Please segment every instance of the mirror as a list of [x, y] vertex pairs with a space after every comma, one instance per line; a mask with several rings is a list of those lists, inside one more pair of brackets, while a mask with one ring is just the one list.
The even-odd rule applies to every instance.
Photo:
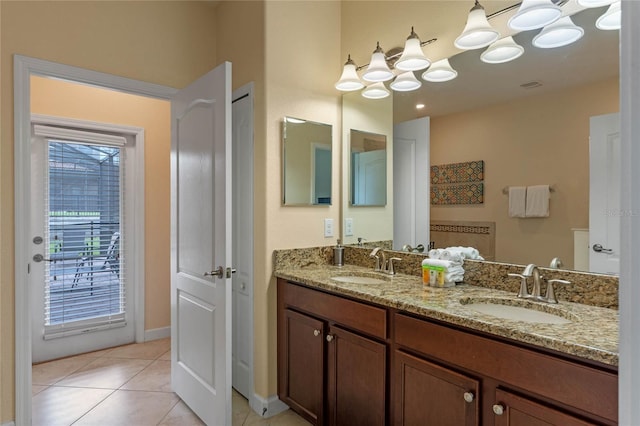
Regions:
[[350, 135], [351, 171], [350, 175], [351, 201], [351, 206], [385, 206], [387, 199], [386, 189], [387, 175], [386, 169], [387, 161], [386, 136], [352, 129]]
[[283, 180], [283, 206], [316, 206], [331, 205], [332, 201], [331, 189], [332, 185], [332, 129], [331, 125], [309, 121], [291, 117], [285, 117], [283, 121], [283, 141], [282, 160], [283, 168], [282, 172]]
[[[574, 230], [589, 228], [589, 117], [619, 112], [618, 64], [619, 36], [617, 31], [594, 30], [595, 19], [606, 11], [606, 7], [581, 11], [573, 17], [574, 22], [585, 29], [585, 36], [575, 44], [556, 49], [536, 49], [530, 44], [537, 31], [521, 33], [513, 38], [526, 49], [524, 55], [513, 62], [493, 65], [480, 62], [480, 55], [484, 49], [462, 52], [450, 58], [451, 65], [458, 71], [458, 78], [445, 83], [425, 83], [419, 92], [393, 93], [393, 116], [389, 118], [394, 124], [425, 116], [431, 117], [430, 132], [430, 166], [481, 160], [485, 161], [484, 204], [460, 206], [454, 205], [430, 206], [431, 224], [444, 221], [495, 223], [495, 260], [509, 263], [549, 265], [553, 257], [560, 257], [566, 268], [574, 269]], [[508, 197], [502, 191], [510, 186], [548, 184], [555, 189], [550, 198], [550, 218], [518, 219], [508, 217]], [[365, 227], [354, 221], [354, 237], [344, 237], [345, 243], [355, 243], [358, 236], [373, 242], [386, 239], [375, 237], [380, 222]], [[415, 18], [411, 16], [395, 16], [394, 25], [411, 27]], [[395, 155], [393, 137], [389, 137], [387, 147], [391, 156]], [[343, 103], [353, 104], [351, 94], [343, 96]], [[422, 110], [416, 110], [415, 105], [420, 100], [427, 106]], [[342, 126], [354, 128], [345, 116]], [[366, 115], [366, 106], [361, 103], [361, 115]], [[387, 204], [393, 206], [393, 190]], [[430, 239], [426, 236], [422, 242], [426, 247]], [[388, 168], [388, 175], [393, 176], [393, 168]], [[424, 51], [429, 57], [429, 45]]]

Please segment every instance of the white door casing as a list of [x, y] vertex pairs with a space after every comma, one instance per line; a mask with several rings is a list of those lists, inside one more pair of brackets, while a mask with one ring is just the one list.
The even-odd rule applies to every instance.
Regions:
[[406, 243], [414, 247], [419, 244], [423, 244], [427, 248], [430, 238], [430, 210], [429, 206], [430, 194], [429, 190], [430, 162], [429, 152], [430, 146], [430, 117], [425, 117], [397, 124], [393, 128], [393, 153], [394, 210], [393, 249], [400, 250]]
[[253, 96], [252, 83], [234, 91], [232, 108], [233, 172], [233, 259], [237, 272], [232, 276], [233, 290], [232, 375], [233, 387], [251, 402], [255, 399], [253, 381], [253, 282], [254, 278], [253, 263], [254, 246], [253, 241], [253, 172], [254, 168], [253, 149], [254, 145], [253, 134]]
[[232, 152], [231, 135], [231, 63], [225, 62], [177, 93], [172, 100], [171, 199], [171, 324], [172, 330], [171, 373], [173, 390], [206, 424], [221, 425], [230, 423], [232, 370], [231, 359], [232, 293], [231, 266]]
[[[14, 159], [15, 171], [14, 175], [15, 249], [15, 398], [15, 424], [22, 425], [31, 424], [32, 360], [31, 345], [31, 306], [28, 282], [32, 254], [31, 249], [30, 222], [31, 211], [29, 190], [30, 186], [30, 172], [31, 151], [30, 140], [32, 118], [30, 108], [30, 75], [50, 77], [117, 90], [127, 93], [168, 100], [177, 91], [173, 88], [112, 75], [48, 61], [18, 55], [14, 55]], [[136, 308], [136, 341], [143, 342], [144, 336], [144, 246], [141, 244], [136, 247], [136, 255], [138, 266], [136, 270], [136, 281], [140, 284], [135, 288]], [[136, 239], [144, 240], [144, 156], [138, 156], [136, 167], [136, 179], [139, 184], [135, 197], [136, 209]], [[137, 142], [142, 133], [133, 132]], [[106, 130], [97, 125], [96, 130]], [[71, 122], [75, 120], [65, 119]]]
[[622, 211], [621, 206], [621, 158], [620, 113], [616, 113], [590, 117], [590, 171], [589, 222], [589, 271], [610, 274], [620, 274], [620, 236]]

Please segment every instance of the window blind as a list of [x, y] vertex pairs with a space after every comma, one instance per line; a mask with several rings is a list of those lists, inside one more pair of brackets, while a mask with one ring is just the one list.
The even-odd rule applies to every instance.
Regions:
[[45, 269], [44, 304], [44, 338], [48, 339], [125, 325], [126, 302], [125, 283], [126, 254], [123, 249], [123, 205], [124, 175], [121, 165], [124, 154], [121, 144], [110, 143], [100, 144], [96, 138], [85, 144], [77, 140], [61, 140], [48, 137], [48, 171], [45, 175], [45, 226], [47, 238], [46, 250], [49, 261]]

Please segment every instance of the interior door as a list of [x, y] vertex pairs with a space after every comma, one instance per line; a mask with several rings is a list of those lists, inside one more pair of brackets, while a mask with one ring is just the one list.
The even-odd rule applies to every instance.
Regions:
[[393, 234], [394, 250], [400, 250], [406, 243], [414, 247], [420, 243], [427, 247], [430, 239], [429, 178], [429, 155], [430, 117], [425, 117], [400, 123], [394, 126], [393, 147], [393, 179], [394, 191]]
[[353, 153], [354, 181], [354, 205], [370, 205], [381, 206], [386, 205], [386, 150], [375, 150], [371, 151]]
[[589, 271], [610, 274], [619, 274], [620, 266], [620, 219], [625, 212], [621, 211], [621, 200], [620, 195], [621, 179], [620, 170], [621, 162], [620, 139], [620, 118], [619, 113], [591, 117], [590, 122], [590, 196], [589, 219]]
[[171, 202], [172, 216], [171, 261], [172, 389], [207, 425], [231, 424], [231, 348], [231, 245], [231, 155], [231, 63], [225, 62], [177, 93], [172, 100]]

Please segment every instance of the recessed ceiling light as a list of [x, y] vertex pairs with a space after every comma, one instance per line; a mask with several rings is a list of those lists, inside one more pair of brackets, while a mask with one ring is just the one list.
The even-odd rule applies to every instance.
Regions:
[[425, 104], [421, 103], [417, 103], [419, 104], [416, 104], [416, 109], [421, 109], [425, 108]]

